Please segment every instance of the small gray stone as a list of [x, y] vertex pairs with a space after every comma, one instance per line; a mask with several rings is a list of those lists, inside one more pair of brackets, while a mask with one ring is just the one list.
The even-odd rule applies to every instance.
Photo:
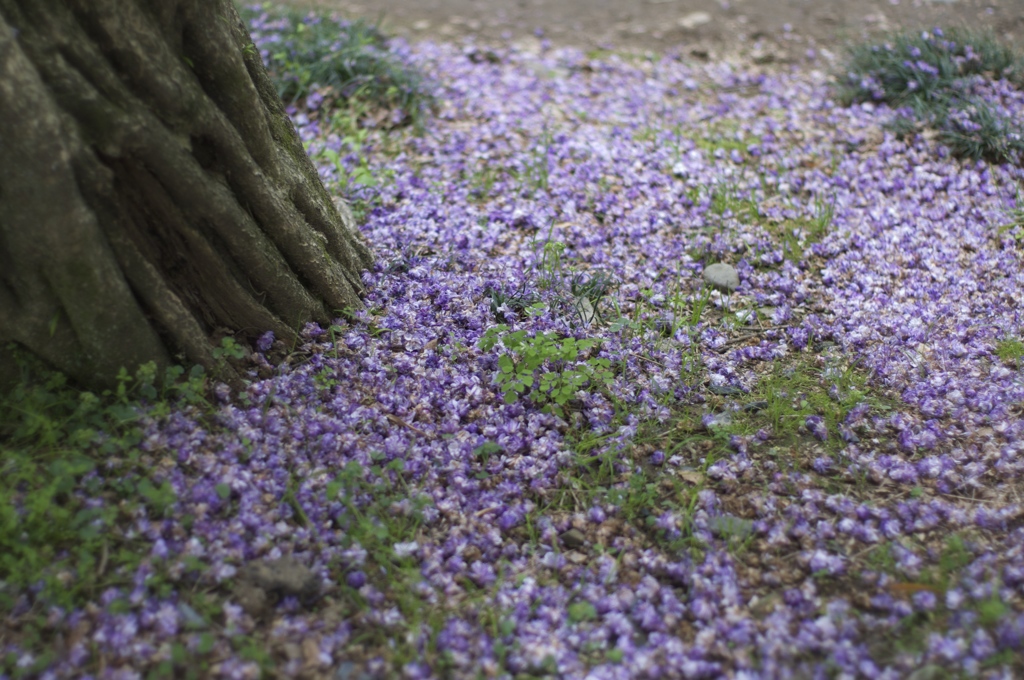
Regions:
[[569, 529], [569, 530], [561, 534], [560, 538], [565, 546], [571, 549], [576, 549], [584, 547], [586, 544], [586, 539], [583, 533], [576, 529]]
[[761, 65], [787, 61], [783, 53], [769, 49], [760, 48], [762, 49], [755, 49], [750, 56], [753, 63]]
[[573, 564], [580, 565], [589, 561], [589, 558], [584, 554], [575, 550], [571, 550], [564, 554], [567, 561]]
[[371, 680], [372, 676], [368, 673], [359, 669], [356, 664], [348, 661], [342, 661], [335, 670], [334, 680]]
[[715, 263], [706, 267], [703, 272], [703, 279], [709, 285], [723, 292], [732, 292], [738, 287], [740, 282], [737, 270], [730, 265], [723, 263]]
[[276, 560], [251, 562], [239, 570], [233, 589], [235, 598], [247, 613], [257, 618], [263, 616], [284, 597], [292, 596], [298, 598], [305, 604], [309, 604], [319, 597], [321, 589], [320, 579], [307, 567], [291, 557], [283, 557]]
[[597, 317], [597, 312], [592, 302], [587, 298], [582, 296], [575, 299], [575, 309], [578, 316], [585, 325], [589, 325], [594, 322]]
[[682, 29], [691, 30], [711, 22], [712, 18], [708, 12], [700, 11], [694, 11], [680, 18], [677, 23]]
[[192, 630], [204, 629], [208, 627], [208, 622], [190, 606], [187, 603], [181, 602], [178, 605], [178, 610], [185, 623], [186, 627]]

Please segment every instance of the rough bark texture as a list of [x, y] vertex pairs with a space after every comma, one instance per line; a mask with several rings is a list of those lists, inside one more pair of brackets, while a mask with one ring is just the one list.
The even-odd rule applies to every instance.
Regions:
[[269, 330], [288, 340], [306, 320], [329, 321], [340, 310], [359, 306], [360, 272], [370, 264], [370, 253], [355, 233], [347, 207], [335, 204], [325, 190], [281, 104], [231, 0], [0, 0], [0, 346], [12, 340], [85, 385], [108, 385], [122, 366], [132, 371], [142, 363], [198, 363], [214, 369], [211, 335], [226, 330], [250, 336]]

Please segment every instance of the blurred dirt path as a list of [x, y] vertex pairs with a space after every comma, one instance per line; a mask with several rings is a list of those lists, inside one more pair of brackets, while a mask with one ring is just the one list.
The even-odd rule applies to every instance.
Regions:
[[520, 0], [276, 0], [292, 6], [339, 10], [347, 16], [383, 21], [385, 31], [415, 39], [447, 40], [473, 34], [487, 41], [548, 39], [555, 45], [572, 45], [587, 49], [610, 47], [660, 51], [678, 47], [698, 58], [716, 59], [737, 52], [762, 63], [799, 61], [809, 49], [837, 49], [849, 42], [861, 41], [870, 34], [890, 29], [961, 25], [992, 28], [1008, 45], [1024, 42], [1024, 0]]

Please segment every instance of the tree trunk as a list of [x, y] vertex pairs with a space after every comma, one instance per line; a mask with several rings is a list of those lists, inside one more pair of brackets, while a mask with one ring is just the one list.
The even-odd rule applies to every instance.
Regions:
[[109, 386], [122, 367], [132, 371], [142, 364], [196, 363], [215, 371], [212, 336], [225, 330], [251, 337], [269, 330], [287, 341], [307, 321], [329, 322], [339, 311], [359, 306], [360, 271], [371, 264], [370, 252], [357, 236], [347, 207], [332, 203], [281, 104], [231, 0], [0, 0], [0, 347], [12, 340], [87, 387]]

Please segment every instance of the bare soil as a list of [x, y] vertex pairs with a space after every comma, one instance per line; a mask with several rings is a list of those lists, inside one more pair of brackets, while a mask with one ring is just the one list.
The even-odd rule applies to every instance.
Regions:
[[749, 56], [760, 62], [788, 62], [801, 60], [808, 49], [836, 51], [849, 43], [862, 41], [873, 34], [896, 29], [922, 29], [960, 25], [991, 29], [1007, 44], [1018, 44], [1024, 37], [1024, 0], [522, 0], [278, 0], [294, 6], [338, 10], [347, 16], [381, 21], [385, 31], [412, 39], [456, 40], [473, 35], [485, 43], [545, 39], [556, 45], [570, 45], [586, 49], [605, 48], [659, 51], [679, 49], [699, 58], [716, 59], [732, 55]]

